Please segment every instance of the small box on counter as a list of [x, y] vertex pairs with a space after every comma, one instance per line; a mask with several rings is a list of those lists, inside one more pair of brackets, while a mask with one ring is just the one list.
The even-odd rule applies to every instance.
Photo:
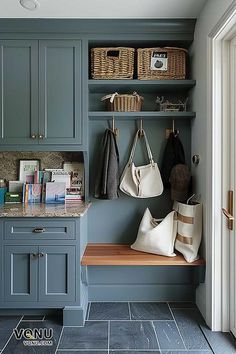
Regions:
[[22, 201], [22, 193], [6, 192], [5, 195], [5, 203], [21, 203]]

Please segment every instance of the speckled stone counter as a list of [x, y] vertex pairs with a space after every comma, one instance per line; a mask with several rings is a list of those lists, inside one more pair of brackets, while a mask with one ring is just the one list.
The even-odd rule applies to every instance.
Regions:
[[7, 217], [80, 217], [84, 215], [87, 211], [90, 206], [90, 203], [78, 202], [72, 202], [74, 203], [58, 204], [20, 204], [22, 203], [8, 204], [0, 205], [0, 218]]

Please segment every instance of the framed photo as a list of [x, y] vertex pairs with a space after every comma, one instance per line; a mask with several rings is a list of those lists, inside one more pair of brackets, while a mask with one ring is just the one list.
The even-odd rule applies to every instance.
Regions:
[[38, 158], [37, 160], [33, 159], [32, 160], [28, 159], [29, 160], [20, 160], [19, 163], [19, 180], [25, 183], [32, 184], [34, 183], [34, 172], [40, 170], [40, 161]]
[[77, 190], [79, 190], [81, 195], [84, 195], [84, 164], [79, 162], [73, 162], [65, 161], [63, 164], [63, 170], [70, 173], [71, 179], [70, 187], [73, 188], [77, 188]]

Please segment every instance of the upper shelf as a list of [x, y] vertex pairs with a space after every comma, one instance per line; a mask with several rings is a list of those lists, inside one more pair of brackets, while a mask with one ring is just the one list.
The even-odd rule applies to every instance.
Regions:
[[138, 80], [134, 79], [132, 80], [88, 80], [88, 85], [90, 93], [106, 93], [104, 92], [110, 93], [118, 91], [120, 92], [124, 92], [137, 91], [141, 93], [152, 93], [165, 92], [169, 92], [177, 90], [188, 90], [192, 88], [196, 85], [196, 80]]
[[117, 119], [123, 119], [125, 118], [130, 120], [134, 120], [146, 117], [146, 118], [151, 119], [155, 119], [159, 118], [163, 119], [168, 118], [177, 118], [175, 119], [181, 118], [190, 119], [195, 118], [196, 114], [195, 112], [190, 112], [186, 111], [182, 112], [171, 112], [155, 111], [151, 111], [129, 112], [124, 112], [102, 111], [91, 111], [90, 110], [89, 115], [90, 120], [106, 120], [113, 116]]

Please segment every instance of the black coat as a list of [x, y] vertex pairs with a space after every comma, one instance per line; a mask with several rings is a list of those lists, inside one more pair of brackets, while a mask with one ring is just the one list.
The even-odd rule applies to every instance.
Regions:
[[161, 168], [161, 174], [164, 186], [167, 188], [170, 188], [170, 181], [169, 183], [170, 175], [171, 171], [174, 166], [178, 164], [185, 164], [185, 155], [183, 146], [179, 138], [178, 134], [176, 134], [172, 132], [169, 136], [164, 152], [163, 157]]
[[103, 137], [102, 142], [98, 167], [98, 171], [95, 184], [95, 198], [104, 199], [114, 199], [118, 198], [119, 174], [119, 154], [117, 145], [115, 135], [110, 129], [106, 129]]

